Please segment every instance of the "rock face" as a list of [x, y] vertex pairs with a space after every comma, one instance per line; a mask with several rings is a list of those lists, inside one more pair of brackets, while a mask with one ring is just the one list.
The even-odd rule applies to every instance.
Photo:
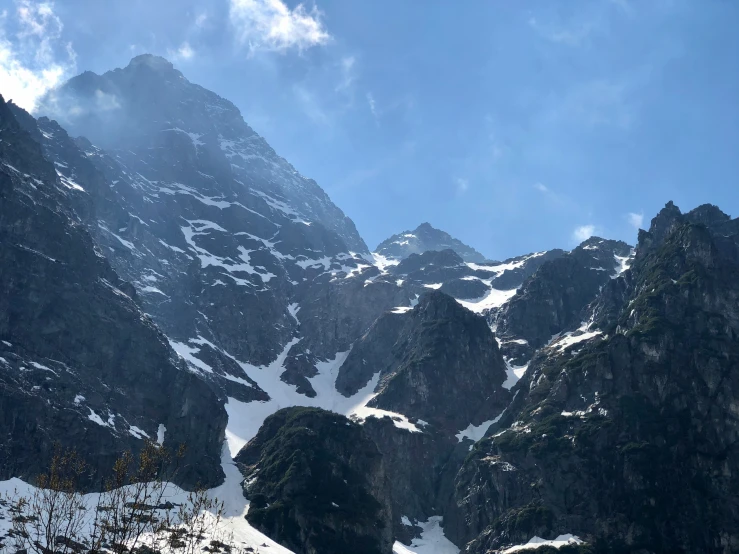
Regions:
[[510, 395], [502, 386], [506, 379], [506, 367], [491, 331], [484, 319], [461, 306], [452, 298], [438, 291], [432, 291], [422, 296], [414, 309], [405, 313], [387, 313], [378, 319], [366, 335], [359, 340], [340, 369], [336, 382], [337, 390], [348, 396], [363, 388], [379, 370], [376, 395], [367, 405], [420, 419], [454, 431], [466, 428], [470, 423], [479, 424], [496, 416], [506, 405]]
[[[403, 538], [411, 529], [401, 521], [401, 516], [423, 521], [436, 514], [449, 496], [456, 470], [468, 452], [470, 443], [457, 436], [469, 427], [479, 426], [497, 417], [510, 402], [510, 392], [504, 385], [507, 380], [507, 369], [486, 320], [463, 307], [451, 297], [439, 291], [431, 291], [421, 296], [417, 306], [408, 312], [383, 314], [356, 344], [340, 368], [336, 382], [336, 389], [347, 397], [375, 382], [374, 395], [366, 406], [380, 411], [367, 418], [364, 424], [367, 433], [377, 445], [384, 458], [393, 487], [393, 503], [396, 536]], [[398, 414], [407, 417], [416, 424], [412, 431], [396, 426], [390, 418]]]
[[[216, 174], [204, 177], [207, 182], [227, 177], [231, 184], [245, 183], [259, 188], [265, 194], [276, 194], [277, 198], [261, 197], [275, 209], [297, 220], [316, 221], [337, 234], [348, 248], [361, 253], [369, 252], [352, 222], [330, 200], [324, 191], [313, 181], [303, 177], [244, 122], [238, 110], [232, 103], [201, 87], [191, 83], [164, 58], [146, 54], [133, 58], [126, 68], [113, 70], [102, 75], [86, 72], [72, 79], [44, 99], [38, 112], [53, 115], [74, 135], [85, 137], [106, 150], [127, 158], [137, 167], [161, 157], [165, 157], [166, 171], [160, 161], [155, 166], [161, 179], [173, 181], [180, 177], [192, 178], [202, 165]], [[71, 105], [81, 105], [85, 108], [82, 115], [69, 118], [65, 109]], [[280, 204], [280, 196], [291, 206], [300, 206], [297, 210]], [[183, 188], [172, 193], [182, 194]]]
[[145, 436], [175, 449], [181, 442], [189, 446], [178, 479], [182, 485], [217, 484], [223, 478], [219, 456], [227, 417], [216, 396], [181, 363], [153, 323], [138, 309], [134, 287], [120, 279], [95, 246], [82, 221], [91, 214], [80, 214], [74, 199], [75, 184], [58, 175], [30, 134], [22, 129], [8, 105], [0, 97], [0, 391], [0, 479], [15, 476], [33, 478], [47, 467], [55, 443], [77, 450], [97, 474], [109, 470], [121, 451], [142, 447]]
[[683, 216], [671, 202], [652, 222], [650, 230], [642, 232], [632, 268], [603, 291], [612, 310], [620, 297], [617, 316], [603, 319], [610, 324], [588, 336], [571, 337], [536, 356], [523, 380], [515, 388], [519, 393], [507, 416], [473, 451], [458, 474], [456, 502], [449, 512], [447, 531], [471, 553], [481, 553], [528, 540], [532, 536], [552, 537], [563, 533], [574, 533], [604, 552], [735, 552], [739, 546], [739, 504], [731, 491], [737, 490], [739, 456], [734, 447], [739, 431], [736, 407], [739, 396], [739, 340], [739, 224], [712, 206], [703, 206]]
[[632, 248], [624, 242], [591, 237], [569, 253], [551, 260], [544, 264], [526, 280], [516, 294], [494, 318], [494, 326], [501, 339], [504, 353], [514, 365], [522, 365], [528, 361], [535, 350], [545, 345], [557, 334], [582, 324], [588, 304], [595, 299], [602, 287], [628, 267]]
[[[190, 82], [166, 60], [148, 55], [134, 58], [127, 67], [99, 75], [88, 72], [73, 79], [47, 98], [39, 110], [59, 118], [73, 134], [82, 134], [103, 150], [80, 138], [73, 143], [57, 123], [41, 117], [39, 141], [64, 177], [86, 190], [106, 188], [112, 193], [91, 198], [99, 215], [89, 228], [117, 271], [137, 287], [143, 306], [194, 370], [218, 384], [224, 395], [253, 400], [264, 396], [253, 383], [241, 384], [245, 374], [234, 359], [255, 365], [268, 365], [301, 330], [292, 312], [330, 294], [336, 275], [344, 277], [370, 268], [367, 249], [351, 223], [314, 181], [302, 177], [244, 122], [234, 104]], [[354, 338], [353, 330], [330, 340], [305, 341], [288, 356], [291, 368], [299, 365], [309, 349], [312, 362], [334, 356], [340, 350], [346, 350]], [[83, 114], [72, 119], [66, 118], [68, 105], [86, 106]], [[394, 299], [386, 306], [373, 303], [366, 326]], [[327, 328], [344, 315], [332, 312], [321, 324]], [[284, 377], [289, 382], [299, 384], [301, 373], [294, 370]]]
[[256, 437], [243, 448], [235, 459], [245, 476], [244, 493], [251, 502], [247, 518], [252, 525], [293, 551], [308, 554], [343, 554], [350, 551], [359, 554], [391, 554], [393, 541], [390, 489], [382, 457], [374, 444], [366, 435], [361, 426], [337, 414], [314, 408], [285, 408], [267, 418]]
[[428, 223], [423, 223], [414, 230], [394, 235], [379, 244], [376, 249], [376, 253], [386, 258], [402, 260], [413, 254], [421, 254], [428, 251], [441, 251], [449, 249], [454, 251], [466, 262], [482, 263], [487, 260], [484, 256], [471, 247], [452, 237], [448, 233], [434, 228]]

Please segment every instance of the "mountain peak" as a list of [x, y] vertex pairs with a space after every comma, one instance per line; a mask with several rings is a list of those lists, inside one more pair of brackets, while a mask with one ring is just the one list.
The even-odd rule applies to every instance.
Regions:
[[159, 70], [163, 69], [168, 70], [174, 70], [174, 66], [170, 61], [163, 57], [148, 53], [146, 53], [134, 57], [130, 61], [127, 67], [135, 67], [144, 65], [151, 68]]
[[413, 254], [421, 254], [428, 251], [454, 250], [465, 262], [481, 263], [486, 261], [486, 257], [474, 249], [445, 232], [435, 228], [429, 222], [423, 222], [412, 231], [406, 231], [392, 236], [378, 245], [375, 252], [389, 258], [398, 259], [404, 259]]
[[175, 162], [162, 173], [152, 173], [147, 178], [151, 183], [169, 181], [220, 198], [248, 187], [250, 197], [268, 198], [276, 212], [292, 215], [294, 220], [319, 223], [346, 245], [342, 249], [363, 253], [369, 252], [353, 224], [331, 200], [316, 182], [303, 176], [247, 125], [235, 104], [213, 92], [191, 82], [165, 58], [150, 54], [143, 54], [133, 58], [126, 67], [114, 69], [103, 74], [85, 73], [52, 90], [40, 103], [40, 115], [47, 115], [58, 121], [74, 136], [82, 136], [103, 150], [124, 152], [127, 159], [141, 165], [141, 172], [151, 167], [151, 148], [157, 148], [157, 163]]
[[163, 57], [147, 53], [139, 55], [131, 59], [129, 63], [123, 70], [123, 72], [144, 72], [150, 75], [166, 79], [171, 78], [186, 80], [184, 76], [170, 61]]

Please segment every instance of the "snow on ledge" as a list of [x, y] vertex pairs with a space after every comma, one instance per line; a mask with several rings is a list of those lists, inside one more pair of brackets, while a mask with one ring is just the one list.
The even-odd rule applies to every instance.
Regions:
[[397, 541], [393, 544], [393, 554], [457, 554], [461, 551], [445, 537], [442, 527], [441, 528], [442, 517], [438, 516], [430, 517], [427, 522], [419, 522], [416, 524], [422, 528], [421, 537], [413, 539], [411, 545], [407, 546]]
[[[471, 424], [465, 429], [455, 435], [458, 439], [460, 443], [466, 438], [476, 442], [482, 439], [489, 428], [500, 420], [507, 410], [507, 406], [497, 417], [492, 420], [487, 421], [477, 426]], [[511, 404], [514, 401], [518, 393], [517, 390], [511, 400]]]
[[506, 554], [537, 549], [543, 546], [549, 546], [557, 549], [567, 545], [575, 545], [585, 543], [580, 538], [571, 534], [563, 534], [552, 540], [548, 540], [535, 536], [525, 544], [512, 546], [502, 551], [502, 554]]
[[398, 413], [371, 407], [364, 405], [354, 409], [349, 416], [350, 418], [362, 423], [369, 417], [374, 417], [380, 419], [387, 417], [391, 418], [395, 427], [406, 430], [412, 433], [423, 432], [415, 424], [411, 423], [405, 415]]

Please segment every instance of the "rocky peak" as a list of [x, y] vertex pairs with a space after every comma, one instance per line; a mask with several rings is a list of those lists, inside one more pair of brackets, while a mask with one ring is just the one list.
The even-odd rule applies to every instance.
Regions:
[[376, 249], [377, 253], [388, 258], [402, 260], [413, 254], [421, 254], [428, 251], [440, 251], [450, 249], [457, 253], [464, 261], [469, 262], [482, 263], [487, 259], [473, 248], [452, 237], [447, 233], [435, 228], [425, 221], [412, 231], [407, 231], [392, 236], [379, 244]]
[[340, 369], [336, 382], [337, 390], [348, 396], [365, 386], [375, 377], [379, 378], [375, 388], [376, 394], [368, 405], [434, 423], [447, 430], [457, 432], [472, 423], [477, 425], [496, 416], [505, 406], [509, 391], [501, 387], [507, 378], [507, 371], [494, 337], [484, 318], [464, 308], [450, 296], [438, 291], [423, 294], [413, 309], [404, 313], [387, 313], [377, 320], [366, 334], [356, 344]]
[[[736, 472], [723, 470], [739, 463], [732, 445], [737, 435], [737, 420], [731, 413], [739, 392], [737, 353], [739, 258], [734, 251], [720, 249], [718, 240], [733, 239], [739, 230], [712, 208], [699, 210], [721, 225], [718, 233], [705, 224], [691, 222], [669, 203], [646, 233], [662, 239], [642, 250], [625, 276], [609, 281], [599, 296], [606, 295], [619, 324], [603, 329], [596, 325], [583, 335], [567, 334], [563, 342], [540, 351], [517, 386], [518, 394], [501, 425], [475, 447], [457, 476], [457, 504], [450, 512], [449, 532], [473, 554], [496, 551], [506, 545], [525, 542], [531, 535], [548, 536], [571, 533], [610, 552], [733, 552], [739, 544], [735, 500], [729, 491], [736, 489]], [[583, 501], [568, 502], [571, 493]]]
[[431, 250], [418, 254], [414, 253], [405, 258], [396, 266], [392, 270], [394, 274], [401, 275], [413, 274], [414, 272], [439, 270], [447, 268], [453, 268], [465, 265], [461, 256], [451, 249], [439, 250]]
[[693, 222], [702, 224], [710, 228], [714, 228], [730, 221], [731, 217], [725, 213], [717, 206], [710, 204], [704, 204], [695, 208], [686, 214], [685, 213], [685, 218]]
[[345, 249], [368, 255], [368, 250], [353, 224], [314, 181], [301, 175], [246, 123], [233, 103], [204, 88], [189, 81], [166, 59], [146, 54], [135, 58], [125, 68], [109, 71], [100, 76], [87, 71], [47, 94], [40, 102], [38, 113], [56, 119], [74, 136], [84, 136], [94, 144], [112, 153], [133, 171], [145, 177], [148, 183], [179, 183], [212, 197], [244, 193], [248, 190], [254, 195], [262, 194], [273, 207], [294, 220], [319, 224], [338, 235], [345, 245]]
[[467, 319], [471, 321], [478, 321], [481, 319], [455, 301], [451, 296], [437, 290], [433, 290], [421, 296], [417, 305], [411, 313], [416, 317], [424, 321], [454, 319], [461, 321]]
[[640, 242], [639, 246], [643, 248], [648, 248], [654, 245], [660, 244], [664, 239], [682, 219], [682, 214], [679, 208], [670, 200], [661, 211], [652, 219], [648, 234], [640, 232], [639, 237]]
[[146, 53], [134, 57], [130, 61], [125, 70], [137, 70], [143, 68], [155, 72], [167, 74], [175, 73], [178, 75], [183, 75], [175, 69], [173, 64], [168, 60], [160, 56]]

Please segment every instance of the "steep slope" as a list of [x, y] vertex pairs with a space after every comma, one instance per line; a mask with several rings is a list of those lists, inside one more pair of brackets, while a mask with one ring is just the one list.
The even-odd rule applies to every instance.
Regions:
[[[65, 116], [68, 127], [107, 147], [104, 151], [82, 138], [73, 142], [56, 122], [40, 117], [40, 143], [61, 174], [87, 192], [99, 216], [89, 227], [116, 269], [136, 286], [145, 308], [191, 367], [213, 382], [228, 396], [245, 401], [265, 399], [265, 395], [245, 374], [239, 362], [262, 365], [270, 363], [291, 343], [282, 378], [310, 396], [315, 394], [306, 378], [316, 375], [315, 365], [345, 351], [384, 309], [409, 301], [395, 285], [383, 284], [364, 288], [364, 281], [378, 272], [365, 258], [367, 250], [353, 225], [314, 182], [302, 177], [245, 124], [236, 108], [229, 102], [187, 80], [164, 59], [141, 55], [124, 68], [99, 76], [88, 72], [74, 79], [48, 97], [41, 109]], [[80, 106], [79, 115], [69, 119], [62, 107]], [[295, 315], [298, 311], [312, 324], [302, 328]], [[101, 107], [99, 98], [116, 99]]]
[[138, 309], [134, 288], [120, 279], [94, 245], [73, 200], [77, 184], [57, 175], [54, 166], [46, 160], [38, 144], [19, 124], [8, 105], [0, 98], [0, 436], [0, 478], [15, 476], [34, 478], [47, 466], [55, 443], [75, 448], [95, 471], [107, 470], [124, 449], [138, 449], [146, 437], [175, 449], [183, 442], [189, 447], [177, 480], [186, 485], [217, 484], [222, 478], [219, 453], [227, 416], [213, 394], [179, 361], [153, 323]]
[[455, 251], [465, 262], [484, 263], [487, 259], [473, 248], [452, 237], [447, 233], [433, 227], [428, 223], [423, 223], [412, 231], [407, 231], [392, 236], [380, 243], [374, 252], [382, 258], [393, 260], [402, 260], [412, 254], [421, 254], [428, 251], [440, 251], [449, 249]]
[[599, 307], [604, 325], [588, 336], [572, 336], [565, 344], [553, 345], [534, 358], [525, 377], [514, 389], [517, 399], [489, 437], [477, 444], [457, 476], [457, 497], [449, 511], [447, 531], [471, 553], [497, 551], [507, 545], [527, 542], [533, 535], [548, 538], [570, 533], [579, 536], [600, 552], [733, 552], [739, 548], [739, 504], [731, 491], [737, 490], [739, 420], [736, 408], [739, 391], [739, 220], [732, 220], [713, 206], [703, 206], [683, 216], [671, 202], [653, 221], [649, 231], [642, 231], [631, 269], [607, 285], [594, 307]]
[[512, 384], [492, 333], [484, 318], [467, 310], [450, 297], [438, 291], [429, 291], [422, 296], [412, 311], [384, 314], [355, 345], [338, 371], [336, 389], [348, 397], [362, 390], [374, 391], [354, 413], [365, 420], [364, 429], [377, 445], [386, 461], [387, 470], [393, 485], [393, 503], [396, 537], [406, 537], [412, 530], [408, 520], [424, 521], [439, 514], [440, 500], [453, 485], [454, 475], [472, 444], [503, 411], [510, 401], [509, 389]]
[[222, 188], [240, 184], [251, 188], [275, 209], [297, 221], [317, 222], [337, 234], [348, 248], [360, 253], [368, 252], [354, 225], [330, 200], [323, 190], [313, 181], [302, 176], [245, 123], [236, 107], [216, 94], [190, 82], [166, 59], [148, 54], [134, 57], [126, 68], [110, 71], [100, 76], [87, 71], [51, 93], [42, 102], [37, 112], [54, 117], [76, 136], [83, 136], [119, 157], [139, 171], [152, 161], [159, 179], [182, 182], [181, 177], [192, 178], [191, 174], [204, 167], [204, 181], [218, 180]]
[[348, 397], [366, 386], [378, 370], [379, 376], [374, 397], [367, 405], [427, 421], [456, 432], [472, 423], [476, 425], [497, 415], [506, 406], [509, 396], [503, 385], [506, 380], [506, 368], [493, 336], [484, 318], [470, 312], [444, 293], [432, 291], [423, 295], [414, 309], [405, 313], [387, 313], [377, 320], [365, 336], [356, 344], [339, 371], [336, 383], [337, 390]]
[[550, 342], [555, 335], [582, 326], [586, 308], [606, 283], [618, 276], [629, 266], [632, 248], [624, 242], [591, 237], [570, 252], [544, 264], [522, 284], [520, 289], [492, 320], [506, 357], [515, 365], [523, 365], [529, 360], [534, 351]]

